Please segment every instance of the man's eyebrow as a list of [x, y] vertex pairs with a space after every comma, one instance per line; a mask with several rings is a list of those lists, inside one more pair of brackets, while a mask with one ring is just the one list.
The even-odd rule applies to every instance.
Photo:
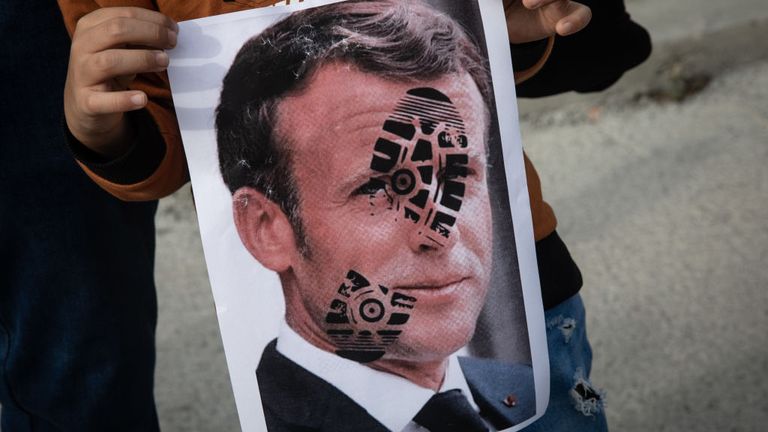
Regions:
[[[381, 122], [377, 121], [372, 121], [366, 116], [370, 114], [384, 112], [376, 109], [371, 109], [369, 110], [362, 110], [349, 115], [345, 120], [348, 126], [352, 125], [355, 127], [348, 129], [345, 133], [348, 135], [358, 134], [364, 131], [371, 130], [379, 131], [378, 135], [390, 135], [385, 131], [383, 130]], [[351, 144], [356, 147], [369, 146], [373, 147], [373, 143], [362, 139], [360, 142]], [[359, 121], [355, 125], [355, 120], [359, 117], [363, 117], [363, 121]]]

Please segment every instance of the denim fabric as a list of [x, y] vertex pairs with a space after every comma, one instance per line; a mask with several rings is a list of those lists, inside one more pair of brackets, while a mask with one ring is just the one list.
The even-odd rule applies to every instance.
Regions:
[[581, 296], [578, 294], [545, 312], [550, 365], [550, 399], [547, 411], [543, 417], [522, 431], [527, 432], [602, 432], [608, 430], [604, 409], [604, 394], [589, 383], [592, 359], [592, 351], [587, 338], [585, 324], [585, 311]]
[[65, 147], [62, 130], [62, 94], [70, 44], [55, 0], [0, 0], [0, 404], [2, 408], [2, 432], [55, 431], [151, 431], [159, 430], [153, 396], [154, 350], [157, 309], [153, 277], [154, 253], [154, 215], [156, 203], [122, 203], [102, 191], [82, 173]]

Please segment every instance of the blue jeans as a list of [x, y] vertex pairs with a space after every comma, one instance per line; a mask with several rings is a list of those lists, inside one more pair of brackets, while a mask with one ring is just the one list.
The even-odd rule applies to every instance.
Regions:
[[154, 215], [156, 203], [123, 203], [98, 188], [77, 166], [63, 142], [62, 97], [70, 43], [55, 0], [36, 1], [0, 0], [0, 205], [0, 404], [2, 408], [1, 431], [6, 432], [91, 431], [155, 431], [159, 430], [153, 395], [154, 351], [157, 310], [153, 277], [154, 255]]
[[589, 383], [592, 359], [592, 351], [587, 338], [585, 324], [585, 309], [581, 298], [578, 294], [545, 312], [547, 338], [550, 366], [550, 399], [547, 411], [544, 416], [524, 430], [524, 432], [584, 432], [589, 431], [602, 432], [608, 430], [604, 409], [604, 394]]

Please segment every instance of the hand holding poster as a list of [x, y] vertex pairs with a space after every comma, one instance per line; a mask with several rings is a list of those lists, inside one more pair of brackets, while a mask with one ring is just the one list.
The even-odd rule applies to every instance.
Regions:
[[281, 430], [367, 431], [518, 430], [543, 413], [548, 395], [546, 348], [527, 193], [515, 109], [513, 79], [501, 1], [430, 1], [377, 1], [305, 2], [295, 6], [263, 9], [181, 23], [180, 39], [169, 69], [174, 99], [190, 168], [207, 262], [243, 430]]

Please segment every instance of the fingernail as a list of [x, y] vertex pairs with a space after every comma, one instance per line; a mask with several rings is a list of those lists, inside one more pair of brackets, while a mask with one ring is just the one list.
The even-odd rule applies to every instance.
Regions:
[[134, 105], [139, 106], [143, 106], [145, 103], [145, 95], [143, 94], [134, 94], [134, 95], [130, 97], [130, 100]]
[[569, 22], [565, 22], [561, 25], [561, 29], [562, 33], [567, 35], [568, 34], [572, 33], [574, 27], [573, 23]]
[[160, 51], [155, 54], [157, 64], [163, 67], [168, 66], [169, 62], [169, 58], [166, 52]]
[[532, 0], [528, 2], [528, 8], [530, 9], [534, 9], [539, 7], [540, 5], [541, 7], [542, 0]]
[[171, 46], [175, 46], [177, 42], [177, 33], [174, 31], [168, 31], [168, 41], [170, 45]]

